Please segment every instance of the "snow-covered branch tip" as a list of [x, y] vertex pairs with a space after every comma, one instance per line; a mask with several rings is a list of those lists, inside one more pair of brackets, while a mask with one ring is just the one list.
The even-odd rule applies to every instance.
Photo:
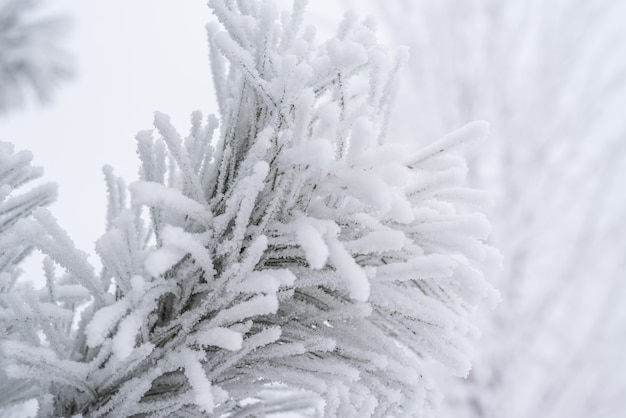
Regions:
[[[19, 282], [22, 271], [20, 265], [33, 249], [32, 243], [18, 235], [17, 231], [22, 223], [29, 219], [34, 211], [53, 202], [57, 195], [56, 186], [51, 183], [38, 185], [24, 191], [25, 186], [41, 177], [43, 172], [41, 168], [30, 165], [34, 156], [28, 151], [15, 152], [12, 144], [0, 141], [0, 344], [31, 344], [36, 347], [41, 343], [37, 331], [49, 336], [53, 327], [48, 321], [53, 312], [49, 310], [49, 306], [39, 304], [37, 293]], [[19, 366], [20, 361], [14, 356], [6, 354], [0, 357], [0, 411], [5, 407], [17, 404], [22, 400], [37, 396], [37, 390], [33, 379], [27, 379], [27, 375], [18, 375], [17, 379], [10, 379], [10, 370]], [[51, 281], [48, 291], [50, 298], [62, 298], [64, 288], [58, 284]], [[33, 328], [33, 324], [41, 324], [44, 328]]]
[[[280, 14], [272, 2], [210, 0], [210, 5], [221, 25], [209, 29], [212, 62], [220, 113], [203, 123], [199, 113], [192, 114], [192, 130], [184, 138], [163, 114], [155, 114], [155, 131], [142, 131], [137, 137], [141, 168], [140, 180], [130, 185], [130, 206], [124, 208], [123, 183], [106, 169], [110, 193], [108, 230], [96, 244], [104, 271], [94, 279], [79, 259], [52, 258], [67, 273], [57, 279], [56, 290], [71, 285], [73, 299], [85, 303], [77, 326], [42, 342], [32, 338], [26, 341], [39, 355], [13, 358], [14, 363], [54, 375], [39, 385], [40, 414], [97, 416], [261, 416], [284, 411], [340, 417], [431, 416], [440, 396], [426, 366], [435, 360], [457, 375], [466, 375], [470, 366], [469, 351], [476, 331], [470, 320], [472, 309], [497, 295], [484, 276], [485, 267], [497, 259], [496, 252], [485, 244], [490, 228], [484, 216], [472, 209], [477, 193], [464, 187], [459, 159], [446, 158], [451, 145], [484, 134], [484, 123], [471, 124], [412, 156], [398, 141], [387, 142], [385, 132], [396, 72], [406, 53], [378, 45], [372, 23], [348, 15], [336, 37], [318, 43], [314, 29], [302, 25], [305, 1], [295, 1], [293, 12]], [[41, 293], [31, 303], [71, 317], [76, 306]], [[61, 361], [70, 372], [50, 372]], [[79, 298], [86, 289], [94, 300]]]

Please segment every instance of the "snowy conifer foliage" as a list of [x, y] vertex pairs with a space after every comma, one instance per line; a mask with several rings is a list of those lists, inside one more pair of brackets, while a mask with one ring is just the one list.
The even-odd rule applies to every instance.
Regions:
[[[22, 186], [40, 177], [42, 173], [41, 168], [31, 166], [32, 154], [27, 151], [15, 152], [12, 144], [0, 141], [0, 339], [25, 338], [38, 340], [35, 332], [28, 324], [34, 314], [28, 304], [21, 304], [20, 301], [34, 302], [37, 306], [36, 298], [30, 290], [21, 288], [16, 283], [20, 273], [19, 264], [33, 248], [23, 242], [15, 244], [6, 239], [10, 236], [17, 221], [28, 218], [35, 209], [51, 203], [56, 198], [56, 187], [52, 184], [43, 184], [26, 191], [20, 191]], [[0, 408], [10, 405], [15, 401], [35, 396], [36, 392], [32, 391], [33, 385], [24, 380], [12, 381], [8, 380], [4, 372], [9, 363], [4, 356], [0, 356]]]
[[[33, 244], [47, 254], [48, 290], [23, 299], [23, 306], [31, 306], [41, 332], [20, 328], [24, 338], [2, 342], [3, 355], [13, 362], [6, 372], [12, 378], [38, 380], [40, 416], [173, 416], [258, 417], [286, 411], [325, 417], [430, 416], [440, 396], [426, 368], [433, 359], [458, 375], [468, 374], [471, 339], [477, 334], [468, 317], [475, 305], [497, 296], [482, 274], [493, 259], [493, 250], [484, 243], [490, 230], [486, 218], [475, 209], [486, 202], [480, 193], [462, 187], [465, 163], [447, 153], [451, 147], [487, 133], [485, 123], [471, 123], [414, 155], [384, 139], [395, 74], [404, 54], [378, 46], [371, 23], [347, 16], [335, 37], [323, 43], [316, 42], [314, 29], [302, 27], [304, 1], [296, 1], [292, 13], [281, 13], [269, 2], [211, 0], [210, 5], [222, 26], [209, 26], [212, 66], [219, 106], [219, 118], [193, 113], [191, 133], [183, 139], [164, 114], [155, 114], [155, 130], [137, 134], [142, 178], [129, 186], [129, 202], [124, 184], [105, 168], [109, 197], [108, 230], [95, 245], [104, 269], [99, 276], [46, 210], [36, 210], [35, 221], [20, 222], [13, 240]], [[71, 326], [78, 305], [80, 320]]]

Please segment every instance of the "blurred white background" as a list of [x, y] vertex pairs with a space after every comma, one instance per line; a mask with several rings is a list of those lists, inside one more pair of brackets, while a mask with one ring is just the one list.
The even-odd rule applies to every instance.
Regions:
[[[483, 319], [483, 336], [478, 345], [473, 370], [468, 379], [443, 382], [446, 397], [441, 417], [626, 417], [626, 366], [622, 353], [626, 352], [626, 165], [626, 3], [618, 1], [546, 0], [469, 0], [400, 0], [392, 2], [369, 2], [383, 32], [396, 42], [409, 46], [411, 54], [398, 95], [392, 135], [407, 135], [426, 142], [472, 119], [486, 119], [492, 124], [491, 139], [468, 153], [472, 184], [491, 191], [497, 202], [491, 213], [493, 242], [503, 253], [504, 269], [495, 281], [504, 299], [495, 312], [488, 312]], [[362, 8], [361, 2], [347, 1], [354, 8]]]

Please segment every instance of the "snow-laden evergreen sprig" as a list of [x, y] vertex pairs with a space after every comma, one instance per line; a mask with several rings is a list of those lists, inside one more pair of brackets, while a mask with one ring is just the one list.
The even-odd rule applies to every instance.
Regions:
[[[486, 123], [471, 123], [417, 154], [385, 140], [386, 118], [396, 71], [404, 59], [404, 50], [389, 50], [377, 44], [372, 24], [348, 15], [335, 37], [323, 43], [315, 42], [314, 29], [301, 27], [304, 2], [296, 1], [292, 13], [279, 14], [271, 2], [211, 0], [210, 5], [225, 31], [216, 24], [209, 27], [212, 64], [218, 95], [220, 130], [216, 138], [218, 119], [193, 113], [191, 133], [183, 139], [165, 114], [155, 114], [155, 131], [142, 131], [136, 138], [142, 163], [140, 180], [130, 185], [130, 203], [125, 203], [123, 183], [105, 168], [110, 197], [108, 230], [95, 246], [104, 266], [100, 277], [87, 267], [85, 258], [58, 229], [45, 212], [39, 210], [34, 221], [18, 224], [21, 237], [38, 246], [66, 272], [61, 280], [51, 279], [53, 290], [27, 299], [34, 306], [50, 306], [50, 314], [66, 315], [68, 304], [53, 297], [64, 286], [74, 302], [87, 292], [92, 298], [81, 312], [79, 323], [59, 336], [53, 328], [47, 336], [3, 344], [3, 353], [15, 362], [8, 375], [41, 380], [40, 416], [131, 416], [260, 416], [287, 411], [326, 417], [431, 416], [440, 396], [426, 367], [434, 359], [459, 376], [468, 373], [471, 341], [477, 333], [469, 318], [473, 307], [496, 296], [481, 271], [493, 258], [493, 250], [485, 245], [490, 225], [470, 204], [481, 199], [463, 186], [464, 162], [449, 155], [450, 147], [486, 134]], [[32, 315], [42, 328], [45, 314]], [[68, 337], [76, 342], [67, 350]]]
[[33, 157], [29, 151], [14, 152], [14, 146], [9, 143], [0, 141], [0, 278], [0, 292], [6, 293], [13, 289], [20, 271], [18, 265], [28, 254], [33, 249], [29, 245], [9, 245], [10, 238], [16, 224], [19, 220], [28, 218], [37, 208], [50, 204], [56, 197], [56, 187], [53, 183], [43, 184], [23, 192], [23, 186], [41, 177], [43, 172], [41, 168], [32, 166], [31, 162]]
[[[31, 166], [32, 154], [27, 151], [15, 152], [12, 144], [0, 141], [0, 341], [17, 340], [24, 340], [36, 345], [40, 341], [36, 331], [31, 325], [48, 307], [38, 305], [33, 292], [18, 285], [17, 281], [21, 271], [19, 265], [34, 248], [23, 241], [15, 241], [11, 238], [15, 232], [15, 225], [19, 220], [28, 218], [35, 209], [48, 205], [56, 198], [56, 185], [49, 183], [33, 187], [25, 191], [23, 187], [42, 176], [42, 168]], [[25, 397], [32, 397], [36, 395], [35, 389], [32, 383], [22, 378], [16, 381], [9, 380], [5, 373], [6, 368], [15, 366], [9, 357], [0, 356], [0, 409], [18, 402]], [[43, 323], [50, 328], [54, 325]]]

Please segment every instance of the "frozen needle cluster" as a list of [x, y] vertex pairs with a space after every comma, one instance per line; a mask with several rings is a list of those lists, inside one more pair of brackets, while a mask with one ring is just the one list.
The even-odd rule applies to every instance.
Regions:
[[14, 292], [21, 310], [2, 303], [2, 322], [34, 324], [14, 330], [21, 335], [2, 341], [3, 356], [10, 359], [9, 378], [38, 384], [40, 416], [173, 416], [258, 417], [286, 411], [329, 417], [429, 416], [440, 397], [426, 367], [434, 359], [459, 376], [468, 373], [470, 345], [476, 331], [468, 318], [474, 306], [497, 296], [482, 274], [495, 252], [485, 244], [490, 224], [476, 209], [486, 202], [480, 193], [463, 187], [464, 161], [447, 153], [450, 147], [487, 133], [485, 123], [471, 123], [415, 154], [384, 138], [396, 71], [404, 54], [378, 46], [372, 25], [348, 15], [333, 38], [318, 44], [314, 29], [302, 27], [304, 2], [296, 1], [292, 12], [282, 14], [269, 2], [211, 0], [210, 5], [222, 26], [209, 26], [212, 66], [219, 107], [219, 118], [193, 113], [191, 133], [183, 139], [163, 113], [155, 114], [155, 129], [137, 135], [142, 178], [127, 188], [106, 168], [109, 196], [108, 230], [95, 245], [104, 269], [99, 275], [75, 247], [46, 210], [36, 210], [34, 220], [21, 221], [7, 240], [37, 246], [46, 255], [47, 290]]
[[[50, 203], [56, 198], [56, 186], [52, 184], [45, 184], [23, 191], [25, 185], [34, 181], [42, 175], [41, 168], [31, 166], [32, 154], [27, 151], [16, 152], [11, 144], [0, 141], [0, 342], [12, 339], [20, 339], [31, 344], [38, 345], [40, 341], [36, 328], [32, 327], [32, 322], [46, 322], [46, 317], [41, 317], [34, 321], [33, 314], [28, 302], [33, 304], [34, 310], [39, 308], [38, 300], [32, 292], [16, 292], [17, 284], [21, 271], [18, 265], [34, 248], [25, 241], [12, 239], [16, 223], [29, 217], [33, 211]], [[38, 395], [32, 384], [23, 379], [11, 380], [6, 377], [5, 370], [10, 364], [10, 356], [0, 355], [0, 408]]]

